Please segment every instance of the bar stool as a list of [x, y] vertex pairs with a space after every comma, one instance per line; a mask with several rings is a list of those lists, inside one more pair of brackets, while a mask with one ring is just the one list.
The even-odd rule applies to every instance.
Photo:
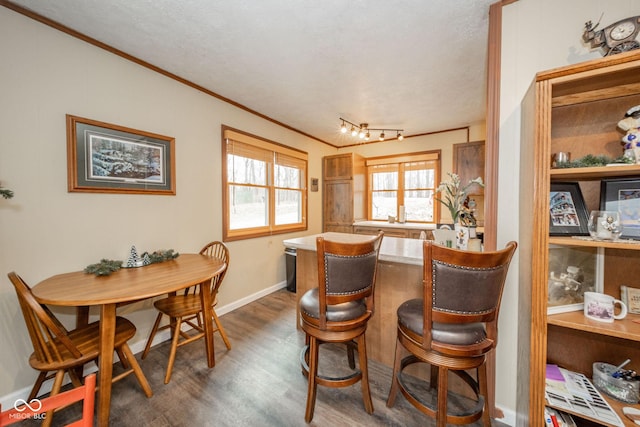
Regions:
[[[301, 352], [301, 361], [303, 372], [308, 378], [308, 392], [305, 419], [307, 423], [311, 422], [314, 412], [318, 384], [328, 387], [346, 387], [361, 381], [365, 410], [369, 413], [373, 412], [368, 380], [365, 334], [367, 323], [374, 311], [374, 291], [379, 250], [383, 234], [381, 231], [378, 235], [360, 243], [345, 243], [327, 240], [322, 237], [317, 237], [318, 287], [307, 291], [301, 298], [299, 304], [302, 328], [306, 335], [306, 345]], [[323, 343], [346, 343], [349, 354], [349, 364], [354, 372], [346, 377], [334, 378], [318, 374], [318, 361], [319, 345]], [[355, 369], [353, 347], [357, 347], [359, 359], [359, 369]]]

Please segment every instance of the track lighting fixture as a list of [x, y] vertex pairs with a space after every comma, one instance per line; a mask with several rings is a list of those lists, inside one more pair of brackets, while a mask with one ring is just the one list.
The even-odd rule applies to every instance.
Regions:
[[350, 131], [352, 136], [355, 137], [357, 136], [361, 139], [368, 141], [370, 138], [370, 131], [380, 131], [379, 141], [385, 141], [385, 131], [396, 132], [396, 138], [399, 142], [403, 140], [403, 134], [402, 136], [403, 129], [393, 129], [371, 128], [368, 123], [361, 123], [358, 125], [345, 119], [341, 118], [339, 119], [342, 123], [340, 129], [342, 134], [347, 132], [347, 124], [351, 126]]

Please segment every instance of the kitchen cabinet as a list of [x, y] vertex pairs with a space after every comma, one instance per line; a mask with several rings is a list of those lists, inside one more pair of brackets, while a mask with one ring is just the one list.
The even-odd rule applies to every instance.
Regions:
[[323, 231], [352, 233], [354, 221], [365, 219], [367, 194], [366, 189], [366, 170], [364, 158], [354, 153], [347, 153], [323, 157]]
[[[590, 248], [598, 252], [601, 261], [602, 292], [620, 299], [620, 284], [640, 287], [640, 242], [626, 241], [607, 242], [569, 236], [549, 236], [550, 184], [556, 182], [578, 182], [588, 211], [599, 209], [601, 179], [640, 177], [640, 165], [631, 165], [551, 169], [552, 153], [570, 152], [572, 161], [588, 155], [605, 155], [613, 159], [622, 155], [621, 132], [617, 130], [617, 123], [631, 106], [640, 105], [640, 52], [635, 51], [538, 73], [522, 103], [523, 129], [520, 164], [519, 307], [519, 335], [523, 342], [518, 342], [518, 418], [527, 420], [527, 425], [544, 426], [545, 388], [545, 369], [548, 362], [592, 378], [592, 363], [605, 362], [617, 365], [629, 357], [631, 361], [627, 368], [640, 370], [640, 315], [629, 314], [625, 319], [607, 323], [586, 319], [581, 309], [548, 315], [549, 248]], [[630, 405], [609, 398], [601, 393], [627, 426], [635, 425], [622, 414], [621, 408]], [[591, 425], [599, 421], [573, 413], [577, 425]]]
[[358, 224], [356, 223], [353, 228], [353, 234], [377, 235], [379, 231], [383, 231], [385, 236], [416, 239], [420, 239], [422, 231], [424, 231], [427, 240], [433, 240], [433, 236], [431, 230], [426, 228], [421, 228], [406, 226], [406, 227], [401, 224], [389, 224], [383, 223], [372, 225], [372, 221], [368, 221], [366, 225]]
[[[457, 144], [453, 144], [453, 172], [459, 176], [464, 186], [469, 181], [478, 177], [485, 179], [485, 141], [477, 141]], [[469, 189], [467, 194], [471, 196], [480, 196], [484, 195], [484, 187], [474, 183]]]

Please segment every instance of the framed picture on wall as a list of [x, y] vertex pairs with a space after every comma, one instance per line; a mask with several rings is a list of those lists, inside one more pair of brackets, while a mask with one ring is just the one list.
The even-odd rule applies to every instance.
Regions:
[[640, 179], [615, 179], [611, 180], [601, 180], [600, 203], [600, 210], [619, 211], [623, 228], [621, 238], [633, 239], [640, 240]]
[[578, 182], [565, 182], [563, 183], [551, 183], [549, 210], [549, 234], [552, 236], [576, 236], [589, 235], [587, 223], [588, 223], [588, 214], [584, 200]]
[[68, 192], [156, 194], [175, 195], [175, 157], [174, 138], [128, 128], [103, 122], [67, 115]]

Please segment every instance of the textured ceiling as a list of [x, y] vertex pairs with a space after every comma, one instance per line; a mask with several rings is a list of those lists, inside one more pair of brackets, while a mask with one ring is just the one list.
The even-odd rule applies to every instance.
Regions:
[[339, 133], [339, 116], [357, 123], [366, 122], [374, 128], [403, 128], [408, 136], [467, 126], [485, 119], [486, 61], [489, 5], [496, 0], [208, 0], [16, 0], [12, 2], [194, 83], [272, 119], [336, 146], [353, 144], [353, 138]]

